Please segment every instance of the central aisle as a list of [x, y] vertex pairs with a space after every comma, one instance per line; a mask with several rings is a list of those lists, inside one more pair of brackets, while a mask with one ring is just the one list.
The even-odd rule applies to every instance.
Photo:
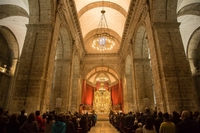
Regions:
[[98, 122], [97, 120], [96, 126], [92, 127], [90, 131], [88, 132], [91, 133], [120, 133], [115, 129], [116, 128], [112, 126], [109, 121], [103, 121], [99, 120]]

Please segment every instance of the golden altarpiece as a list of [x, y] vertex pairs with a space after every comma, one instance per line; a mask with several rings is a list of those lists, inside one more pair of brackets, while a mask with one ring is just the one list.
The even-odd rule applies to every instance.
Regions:
[[110, 111], [112, 107], [111, 106], [111, 93], [110, 91], [105, 89], [104, 87], [104, 83], [101, 83], [101, 85], [100, 89], [96, 90], [94, 93], [93, 108], [97, 114], [102, 114], [100, 113], [107, 114], [110, 112]]

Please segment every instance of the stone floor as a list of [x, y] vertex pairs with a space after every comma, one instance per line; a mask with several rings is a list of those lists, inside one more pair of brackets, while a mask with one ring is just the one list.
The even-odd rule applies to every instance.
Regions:
[[97, 121], [96, 125], [93, 127], [91, 129], [89, 133], [119, 133], [109, 122], [107, 119], [106, 121], [104, 120], [105, 121], [100, 120], [98, 121]]

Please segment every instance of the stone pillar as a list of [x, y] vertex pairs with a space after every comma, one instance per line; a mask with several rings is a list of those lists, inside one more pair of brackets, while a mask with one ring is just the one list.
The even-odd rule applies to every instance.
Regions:
[[[186, 59], [182, 42], [179, 30], [179, 24], [174, 22], [174, 23], [161, 22], [159, 23], [153, 23], [153, 29], [154, 39], [155, 45], [150, 45], [150, 49], [154, 49], [155, 53], [151, 53], [152, 61], [154, 65], [153, 67], [158, 67], [154, 73], [154, 77], [156, 97], [158, 111], [166, 111], [170, 112], [174, 110], [179, 111], [184, 109], [193, 110], [197, 110], [197, 101], [193, 81], [192, 83], [191, 73], [188, 61]], [[156, 61], [154, 57], [157, 57]]]
[[197, 71], [197, 69], [195, 65], [194, 66], [195, 62], [195, 59], [188, 59], [188, 60], [190, 67], [190, 68], [192, 75], [195, 75]]
[[71, 95], [71, 108], [70, 106], [71, 110], [71, 111], [75, 112], [73, 111], [78, 111], [79, 103], [79, 102], [81, 98], [80, 96], [79, 98], [79, 91], [80, 93], [79, 89], [80, 91], [79, 86], [79, 75], [78, 74], [74, 74], [73, 77], [72, 85], [73, 83], [71, 91], [72, 92]]
[[41, 112], [45, 112], [48, 108], [50, 96], [50, 91], [52, 79], [51, 79], [53, 71], [53, 63], [55, 58], [50, 58], [51, 54], [55, 52], [51, 52], [52, 44], [51, 46], [52, 36], [52, 25], [48, 24], [28, 24], [27, 27], [27, 33], [23, 49], [21, 56], [17, 74], [13, 96], [12, 101], [9, 108], [11, 113], [12, 112], [19, 112], [23, 109], [25, 109], [27, 113], [33, 112], [36, 110], [40, 110]]
[[[69, 102], [69, 96], [70, 80], [71, 62], [71, 60], [69, 59], [56, 59], [55, 64], [54, 81], [53, 80], [52, 92], [51, 105], [50, 110], [56, 110], [58, 112], [65, 112], [69, 110], [68, 104]], [[61, 98], [61, 106], [58, 106], [56, 100], [57, 98]]]
[[126, 77], [126, 93], [127, 91], [126, 96], [126, 102], [127, 106], [126, 104], [128, 113], [129, 111], [133, 111], [134, 109], [134, 99], [133, 95], [134, 97], [133, 93], [134, 89], [133, 91], [132, 79], [133, 81], [132, 76], [132, 74], [127, 74]]
[[10, 82], [12, 78], [6, 71], [4, 72], [0, 71], [0, 106], [4, 108], [5, 109], [7, 109], [6, 103], [8, 99], [8, 95], [9, 91]]
[[196, 70], [198, 69], [196, 65], [195, 66], [196, 62], [196, 59], [190, 59], [192, 58], [188, 59], [190, 65], [190, 69], [191, 71], [194, 84], [197, 96], [198, 104], [199, 106], [200, 104], [200, 70]]
[[123, 110], [126, 114], [128, 111], [128, 101], [127, 96], [128, 92], [127, 89], [127, 85], [126, 76], [124, 76], [123, 81], [123, 104], [124, 102], [123, 106]]
[[150, 66], [150, 59], [145, 59], [142, 58], [138, 59], [134, 59], [134, 67], [135, 87], [137, 91], [136, 90], [137, 101], [136, 99], [137, 105], [138, 110], [143, 112], [145, 108], [146, 107], [150, 107], [148, 108], [154, 109], [154, 100], [153, 91], [152, 74], [152, 70]]
[[9, 107], [13, 93], [13, 91], [15, 84], [15, 78], [16, 78], [15, 74], [17, 70], [18, 63], [18, 59], [13, 59], [12, 62], [12, 67], [10, 69], [10, 74], [11, 78], [9, 79], [11, 79], [9, 85], [10, 83], [9, 87], [6, 100], [5, 105], [5, 110], [9, 110]]
[[78, 86], [78, 91], [79, 89], [78, 94], [78, 98], [77, 101], [78, 99], [77, 105], [78, 103], [77, 107], [78, 109], [77, 112], [79, 109], [81, 103], [82, 105], [82, 85], [83, 79], [81, 75], [79, 75]]
[[76, 43], [74, 41], [73, 48], [73, 52], [72, 56], [73, 54], [72, 61], [72, 66], [70, 85], [71, 83], [70, 88], [70, 92], [69, 99], [70, 99], [69, 103], [70, 111], [78, 111], [79, 107], [79, 102], [78, 102], [80, 98], [81, 97], [77, 97], [80, 95], [78, 95], [80, 91], [79, 88], [79, 77], [80, 79], [79, 74], [79, 69], [80, 63], [78, 59], [78, 56], [76, 55], [77, 53]]

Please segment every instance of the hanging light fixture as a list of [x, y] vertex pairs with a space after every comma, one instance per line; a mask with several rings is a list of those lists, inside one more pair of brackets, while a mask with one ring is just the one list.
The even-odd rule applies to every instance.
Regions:
[[102, 82], [106, 82], [110, 79], [103, 73], [103, 67], [104, 67], [103, 63], [103, 59], [101, 59], [101, 61], [102, 71], [101, 69], [102, 73], [98, 75], [98, 78], [97, 76], [96, 81], [98, 81], [102, 83]]
[[105, 15], [106, 10], [105, 12], [104, 7], [104, 5], [103, 7], [104, 2], [101, 3], [103, 3], [102, 5], [103, 9], [101, 11], [101, 19], [99, 23], [98, 27], [96, 31], [96, 35], [95, 33], [92, 46], [95, 50], [96, 49], [100, 51], [110, 50], [114, 47], [115, 43], [114, 38], [109, 32], [109, 31]]
[[105, 82], [109, 80], [104, 74], [100, 74], [96, 80], [97, 81], [101, 82]]

